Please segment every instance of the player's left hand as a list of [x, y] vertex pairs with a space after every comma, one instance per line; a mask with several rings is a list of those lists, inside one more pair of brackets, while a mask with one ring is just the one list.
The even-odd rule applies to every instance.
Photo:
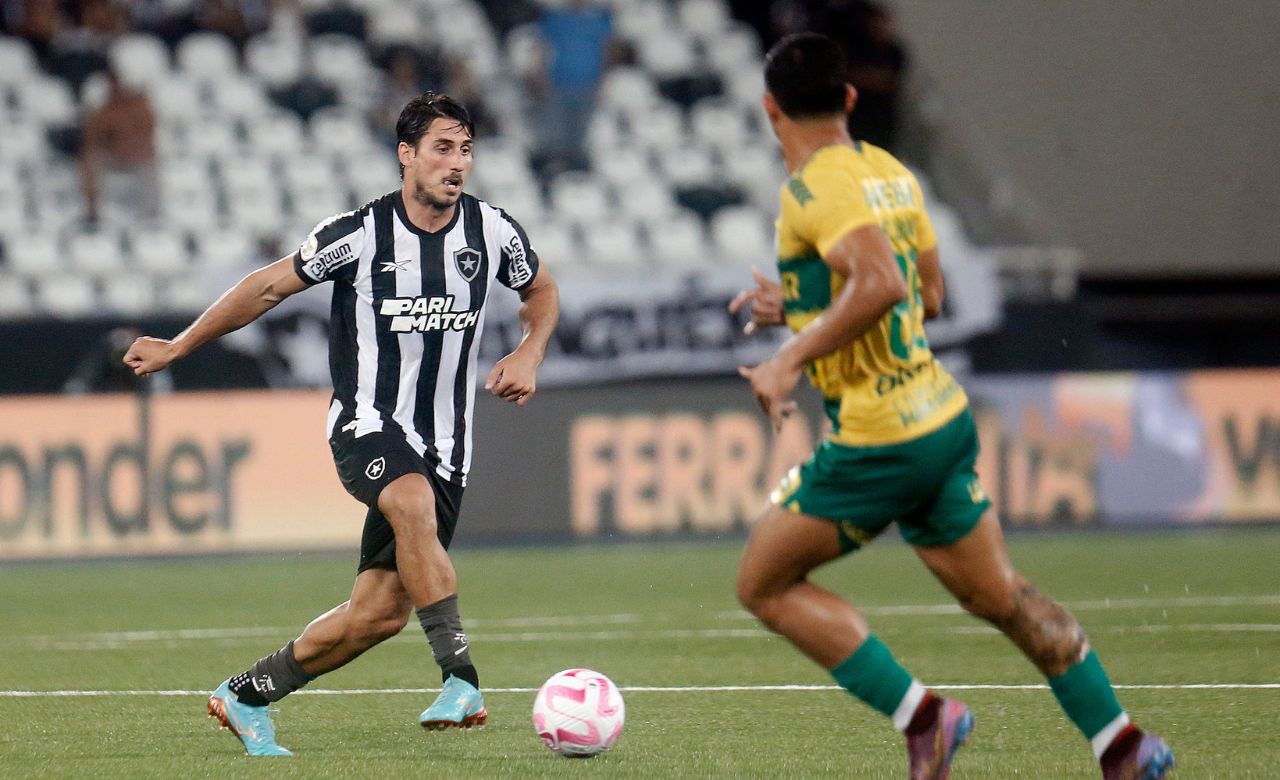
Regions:
[[802, 370], [798, 367], [788, 367], [780, 358], [776, 356], [754, 367], [739, 367], [739, 374], [750, 381], [757, 401], [761, 408], [771, 419], [775, 433], [780, 431], [783, 421], [797, 409], [797, 403], [789, 397], [799, 382]]
[[538, 362], [518, 349], [497, 362], [486, 379], [485, 388], [495, 396], [522, 406], [526, 404], [536, 391], [536, 377]]

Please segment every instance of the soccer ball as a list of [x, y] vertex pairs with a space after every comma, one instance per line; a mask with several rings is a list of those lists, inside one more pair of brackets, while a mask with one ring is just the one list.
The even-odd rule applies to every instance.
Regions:
[[569, 669], [553, 675], [539, 690], [533, 703], [533, 721], [536, 732], [549, 749], [558, 754], [573, 757], [590, 757], [610, 749], [620, 734], [625, 720], [625, 708], [619, 689], [604, 675], [588, 669]]

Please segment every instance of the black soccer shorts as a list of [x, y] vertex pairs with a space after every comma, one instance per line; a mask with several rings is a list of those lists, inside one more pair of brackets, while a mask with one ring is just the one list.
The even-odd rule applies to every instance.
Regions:
[[405, 474], [418, 473], [426, 478], [434, 494], [438, 540], [447, 551], [456, 528], [464, 487], [440, 476], [429, 461], [420, 456], [400, 434], [386, 432], [373, 432], [357, 438], [353, 432], [342, 432], [329, 440], [340, 480], [348, 492], [368, 508], [362, 535], [358, 573], [373, 568], [396, 569], [395, 539], [393, 528], [377, 506], [378, 496], [387, 485]]

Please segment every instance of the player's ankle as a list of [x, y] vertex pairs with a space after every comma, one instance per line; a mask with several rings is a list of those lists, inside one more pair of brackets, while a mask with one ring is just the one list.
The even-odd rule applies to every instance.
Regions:
[[907, 735], [918, 734], [934, 726], [941, 709], [942, 699], [931, 692], [926, 692], [916, 709], [905, 731]]
[[1120, 759], [1127, 754], [1135, 742], [1141, 740], [1143, 733], [1138, 727], [1131, 723], [1125, 726], [1111, 741], [1107, 747], [1103, 750], [1099, 760], [1103, 766]]

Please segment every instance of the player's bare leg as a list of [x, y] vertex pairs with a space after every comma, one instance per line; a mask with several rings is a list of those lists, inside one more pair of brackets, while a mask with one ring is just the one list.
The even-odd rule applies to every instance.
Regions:
[[396, 571], [374, 568], [358, 574], [349, 600], [325, 613], [311, 622], [293, 644], [294, 659], [311, 675], [318, 676], [343, 666], [377, 644], [398, 634], [407, 624], [412, 603]]
[[421, 607], [432, 604], [457, 592], [457, 582], [455, 569], [437, 535], [435, 500], [430, 484], [421, 474], [411, 473], [400, 477], [385, 487], [378, 496], [377, 505], [394, 530], [396, 543], [396, 559], [401, 581], [414, 606]]
[[823, 668], [832, 669], [862, 645], [869, 633], [866, 621], [860, 612], [839, 596], [809, 582], [807, 578], [810, 571], [842, 555], [834, 524], [775, 507], [768, 509], [753, 527], [740, 564], [737, 585], [737, 595], [742, 604], [772, 630], [784, 636]]
[[1173, 756], [1162, 741], [1133, 727], [1117, 700], [1109, 680], [1077, 619], [1067, 610], [1038, 590], [1011, 565], [995, 511], [989, 509], [975, 528], [959, 541], [944, 547], [916, 547], [917, 554], [967, 611], [993, 624], [1005, 634], [1047, 678], [1063, 710], [1090, 741], [1106, 777], [1130, 777], [1151, 780], [1162, 777], [1173, 766]]
[[479, 689], [478, 674], [470, 659], [468, 639], [463, 631], [457, 605], [457, 581], [454, 567], [438, 537], [434, 494], [428, 481], [421, 474], [409, 473], [396, 479], [382, 490], [378, 498], [378, 507], [394, 530], [396, 546], [396, 563], [400, 578], [430, 643], [435, 659], [442, 669], [443, 689], [434, 703], [420, 714], [419, 723], [428, 730], [482, 726], [487, 722], [487, 712]]
[[737, 588], [739, 600], [768, 627], [784, 636], [809, 657], [829, 671], [846, 690], [892, 719], [896, 728], [906, 735], [912, 780], [933, 780], [946, 777], [955, 752], [965, 741], [973, 726], [973, 717], [965, 705], [932, 695], [894, 660], [887, 647], [870, 633], [864, 616], [847, 601], [807, 580], [809, 572], [843, 554], [835, 524], [773, 506], [765, 512], [753, 528], [740, 564]]

